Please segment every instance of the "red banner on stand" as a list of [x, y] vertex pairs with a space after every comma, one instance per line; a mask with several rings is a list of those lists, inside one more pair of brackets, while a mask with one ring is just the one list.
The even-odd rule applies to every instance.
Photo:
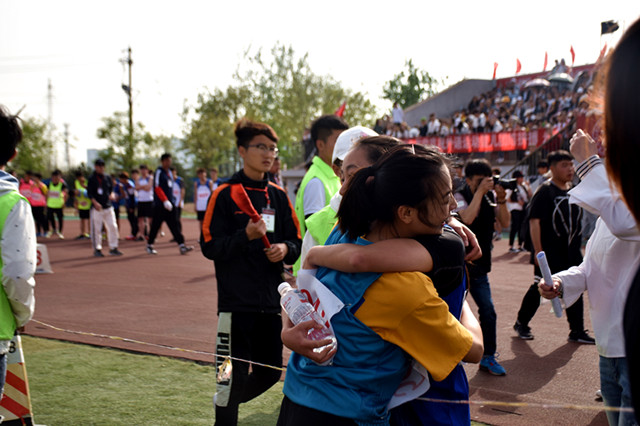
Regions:
[[413, 143], [436, 146], [444, 153], [462, 153], [485, 152], [499, 152], [519, 150], [525, 150], [539, 146], [545, 141], [545, 129], [537, 129], [530, 131], [520, 131], [493, 133], [471, 134], [458, 134], [445, 137], [423, 137], [410, 140]]

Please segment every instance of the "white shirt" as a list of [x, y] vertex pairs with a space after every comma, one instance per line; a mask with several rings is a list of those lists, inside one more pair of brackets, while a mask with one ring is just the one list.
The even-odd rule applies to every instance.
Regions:
[[[554, 275], [563, 281], [564, 301], [568, 307], [573, 304], [585, 290], [589, 292], [589, 308], [599, 355], [610, 358], [625, 356], [623, 329], [623, 312], [630, 284], [640, 263], [640, 232], [634, 219], [616, 190], [612, 192], [603, 163], [599, 159], [583, 177], [582, 182], [569, 192], [571, 202], [601, 216], [596, 223], [595, 231], [588, 242], [584, 259], [581, 264]], [[594, 156], [578, 166], [579, 171], [587, 163], [594, 160]]]
[[306, 217], [320, 210], [326, 206], [326, 198], [324, 185], [320, 179], [314, 176], [307, 184], [304, 190], [303, 199], [303, 206], [304, 216]]
[[[37, 246], [34, 223], [30, 205], [27, 201], [21, 200], [14, 205], [5, 222], [0, 243], [2, 254], [2, 284], [12, 309], [18, 327], [24, 326], [32, 317], [35, 309], [35, 297], [34, 293], [35, 283], [34, 276], [37, 264]], [[11, 180], [2, 178], [0, 182], [0, 192], [10, 188]], [[0, 354], [7, 353], [10, 341], [0, 341]], [[7, 174], [3, 172], [2, 176], [6, 178]], [[15, 183], [15, 190], [19, 189]]]
[[436, 135], [439, 133], [441, 122], [437, 119], [428, 122], [427, 129], [427, 134], [430, 135]]
[[[153, 202], [153, 187], [149, 190], [138, 189], [138, 202]], [[142, 186], [149, 184], [151, 181], [151, 176], [145, 177], [139, 177], [137, 185]]]
[[404, 113], [402, 109], [403, 108], [397, 107], [392, 109], [392, 119], [394, 123], [402, 123], [404, 120]]

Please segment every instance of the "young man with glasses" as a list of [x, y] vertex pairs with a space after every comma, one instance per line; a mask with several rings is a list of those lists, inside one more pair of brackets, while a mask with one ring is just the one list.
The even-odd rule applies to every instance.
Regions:
[[[278, 137], [270, 126], [244, 119], [237, 123], [235, 131], [238, 151], [244, 162], [243, 168], [215, 190], [209, 200], [203, 222], [201, 244], [203, 255], [214, 261], [218, 293], [218, 322], [216, 354], [231, 356], [231, 371], [227, 375], [219, 374], [214, 399], [217, 425], [237, 425], [239, 404], [249, 401], [267, 390], [280, 379], [281, 371], [261, 364], [278, 368], [282, 366], [281, 323], [278, 286], [283, 280], [283, 262], [291, 264], [300, 256], [301, 238], [297, 218], [285, 191], [268, 180], [267, 175], [278, 152], [277, 145]], [[222, 357], [216, 357], [218, 372], [230, 363]], [[249, 361], [254, 362], [249, 374]]]

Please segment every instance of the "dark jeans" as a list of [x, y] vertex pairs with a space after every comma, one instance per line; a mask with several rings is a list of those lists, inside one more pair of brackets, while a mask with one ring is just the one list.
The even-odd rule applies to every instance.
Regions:
[[136, 211], [135, 208], [127, 208], [127, 217], [130, 224], [131, 231], [131, 235], [136, 237], [139, 231], [138, 219], [136, 215]]
[[54, 232], [56, 231], [55, 217], [57, 217], [58, 225], [58, 232], [62, 233], [63, 229], [63, 208], [47, 208], [47, 217], [49, 222], [51, 226], [51, 231]]
[[31, 208], [36, 228], [36, 232], [41, 234], [45, 234], [49, 229], [48, 222], [45, 213], [45, 206], [32, 206]]
[[[281, 378], [281, 371], [273, 368], [265, 367], [253, 364], [251, 368], [253, 372], [249, 373], [249, 362], [239, 360], [250, 360], [254, 362], [277, 367], [282, 367], [282, 344], [280, 336], [282, 325], [281, 315], [275, 314], [244, 312], [232, 312], [231, 317], [230, 333], [226, 338], [229, 343], [227, 349], [230, 356], [238, 359], [232, 359], [232, 376], [230, 384], [230, 390], [226, 406], [216, 405], [222, 402], [217, 399], [215, 409], [215, 425], [229, 425], [233, 426], [237, 424], [239, 404], [249, 401], [262, 394], [274, 385]], [[230, 330], [222, 330], [219, 326], [218, 333], [218, 339]], [[217, 352], [221, 351], [219, 346]]]
[[163, 222], [166, 222], [172, 234], [175, 241], [179, 244], [184, 244], [184, 238], [178, 228], [175, 211], [174, 210], [168, 211], [161, 204], [160, 206], [154, 206], [152, 223], [151, 224], [151, 228], [149, 232], [148, 244], [152, 245]]
[[511, 210], [511, 224], [509, 238], [509, 245], [513, 247], [516, 235], [517, 237], [519, 246], [523, 246], [522, 229], [522, 223], [524, 216], [524, 211], [520, 210]]
[[6, 354], [2, 354], [1, 356], [0, 354], [0, 399], [2, 399], [3, 392], [3, 388], [5, 383], [6, 374], [7, 358]]
[[[535, 314], [540, 304], [540, 295], [538, 289], [538, 284], [534, 283], [529, 288], [522, 301], [520, 309], [518, 313], [517, 319], [522, 325], [527, 326]], [[576, 332], [580, 332], [584, 330], [583, 301], [582, 294], [575, 303], [566, 309], [566, 315], [571, 331]]]
[[491, 295], [490, 285], [487, 274], [470, 278], [470, 293], [478, 307], [478, 311], [479, 321], [483, 335], [484, 351], [484, 355], [489, 355], [493, 356], [495, 354], [497, 345], [496, 341], [497, 337], [496, 327], [497, 317]]
[[299, 425], [312, 426], [324, 426], [328, 425], [337, 426], [355, 426], [356, 422], [352, 419], [345, 418], [294, 403], [288, 397], [284, 396], [280, 409], [277, 426], [286, 426], [290, 425], [295, 426]]

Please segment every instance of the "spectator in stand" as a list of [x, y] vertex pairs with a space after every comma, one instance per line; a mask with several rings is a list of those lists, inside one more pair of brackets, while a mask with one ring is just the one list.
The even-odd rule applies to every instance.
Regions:
[[392, 121], [393, 123], [398, 125], [404, 122], [404, 114], [403, 109], [399, 106], [398, 102], [394, 102], [392, 110]]
[[[46, 236], [50, 238], [54, 231], [60, 239], [64, 239], [63, 230], [63, 224], [64, 218], [63, 209], [68, 197], [67, 185], [62, 178], [62, 174], [60, 170], [56, 169], [52, 173], [50, 182], [48, 186], [47, 199], [47, 218], [51, 227]], [[56, 217], [57, 219], [57, 231], [56, 228]]]
[[428, 132], [428, 125], [426, 117], [422, 117], [420, 123], [419, 132], [420, 130], [420, 136], [423, 137], [427, 136]]
[[75, 196], [74, 205], [77, 210], [80, 221], [80, 235], [76, 236], [76, 240], [85, 239], [90, 239], [89, 229], [90, 231], [90, 216], [91, 202], [87, 192], [87, 182], [85, 177], [81, 170], [75, 172]]
[[208, 201], [213, 190], [213, 182], [206, 177], [206, 170], [201, 167], [196, 170], [196, 179], [194, 183], [194, 188], [195, 208], [198, 220], [201, 228], [206, 210]]
[[92, 203], [92, 207], [90, 211], [91, 225], [91, 235], [94, 252], [94, 257], [105, 257], [102, 253], [102, 233], [103, 225], [106, 229], [108, 242], [110, 249], [109, 254], [113, 256], [121, 256], [123, 253], [118, 250], [118, 233], [114, 210], [112, 203], [113, 193], [113, 183], [110, 176], [104, 173], [105, 167], [105, 162], [101, 159], [96, 159], [94, 163], [94, 172], [89, 178], [87, 186], [87, 193]]
[[440, 122], [436, 117], [435, 113], [431, 113], [429, 117], [429, 121], [427, 125], [427, 136], [436, 136], [439, 134], [440, 128]]
[[495, 115], [491, 115], [489, 119], [489, 124], [488, 122], [490, 132], [495, 133], [502, 132], [503, 128], [502, 124]]

